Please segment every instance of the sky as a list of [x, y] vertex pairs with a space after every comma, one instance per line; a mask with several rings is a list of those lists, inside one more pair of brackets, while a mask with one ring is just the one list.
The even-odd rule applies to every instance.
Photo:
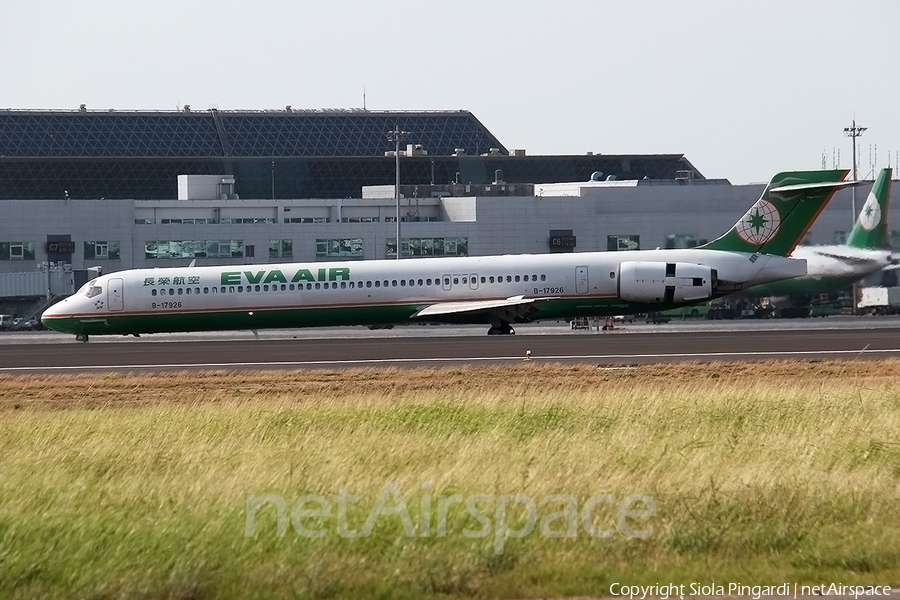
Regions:
[[195, 111], [208, 109], [355, 108], [365, 106], [371, 110], [469, 110], [508, 148], [523, 148], [531, 155], [582, 154], [684, 154], [703, 175], [742, 183], [767, 181], [776, 171], [810, 169], [852, 166], [852, 141], [842, 131], [854, 122], [867, 129], [858, 140], [860, 178], [871, 176], [872, 167], [896, 166], [900, 149], [900, 122], [897, 118], [900, 2], [819, 0], [728, 2], [717, 0], [452, 0], [338, 0], [297, 2], [220, 0], [9, 0], [4, 4], [0, 45], [0, 109], [100, 109], [175, 110], [188, 103]]

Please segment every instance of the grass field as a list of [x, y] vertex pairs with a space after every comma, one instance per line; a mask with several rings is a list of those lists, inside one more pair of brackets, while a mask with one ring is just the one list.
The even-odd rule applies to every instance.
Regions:
[[[900, 361], [676, 365], [613, 369], [535, 365], [502, 368], [28, 377], [0, 377], [0, 596], [7, 598], [329, 598], [606, 596], [610, 584], [741, 582], [747, 586], [789, 582], [900, 583]], [[253, 504], [266, 493], [284, 499], [284, 532], [279, 536], [277, 503]], [[499, 499], [510, 494], [534, 500], [536, 514], [530, 533], [527, 503]], [[386, 501], [366, 536], [360, 536], [380, 496]], [[317, 502], [293, 506], [304, 495], [322, 496], [330, 512]], [[619, 515], [626, 509], [656, 513], [639, 516]], [[340, 493], [358, 496], [357, 502], [335, 500]], [[324, 532], [317, 539], [300, 535], [304, 530]], [[646, 498], [621, 506], [633, 494]]]

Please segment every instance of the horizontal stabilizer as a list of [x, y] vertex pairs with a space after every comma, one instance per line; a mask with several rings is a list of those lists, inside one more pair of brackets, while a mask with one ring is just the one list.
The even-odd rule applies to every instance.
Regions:
[[777, 187], [768, 190], [768, 194], [780, 195], [784, 195], [796, 192], [806, 192], [814, 190], [819, 190], [836, 189], [860, 185], [868, 182], [862, 181], [840, 181], [836, 182], [827, 182], [799, 184]]

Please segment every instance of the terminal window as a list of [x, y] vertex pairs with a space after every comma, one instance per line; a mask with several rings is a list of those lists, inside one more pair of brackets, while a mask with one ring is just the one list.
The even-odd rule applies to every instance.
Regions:
[[608, 235], [607, 251], [615, 251], [640, 250], [640, 235]]
[[363, 258], [363, 240], [360, 238], [344, 238], [340, 239], [316, 239], [316, 258]]
[[[468, 237], [434, 237], [416, 238], [402, 238], [401, 252], [403, 256], [417, 257], [440, 256], [468, 256]], [[386, 238], [386, 256], [396, 256], [396, 238]]]
[[117, 241], [86, 241], [84, 244], [84, 258], [87, 260], [97, 259], [104, 260], [118, 260], [120, 257], [120, 243]]
[[0, 260], [35, 260], [35, 242], [0, 242]]
[[185, 240], [183, 241], [145, 241], [145, 259], [149, 260], [162, 259], [201, 258], [244, 258], [244, 247], [243, 240]]
[[698, 246], [698, 237], [694, 234], [667, 234], [664, 248], [669, 249], [679, 249], [692, 248]]
[[277, 259], [278, 258], [293, 258], [293, 251], [292, 253], [293, 242], [291, 239], [276, 239], [269, 241], [269, 258]]

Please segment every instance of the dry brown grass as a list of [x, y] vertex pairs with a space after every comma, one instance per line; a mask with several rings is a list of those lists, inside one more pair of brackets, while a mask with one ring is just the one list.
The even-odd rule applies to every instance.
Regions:
[[719, 381], [735, 388], [763, 382], [774, 387], [814, 385], [833, 380], [866, 387], [888, 383], [900, 383], [900, 360], [846, 362], [688, 363], [625, 367], [544, 365], [529, 363], [511, 367], [470, 367], [454, 368], [313, 370], [232, 372], [214, 371], [154, 374], [0, 375], [0, 411], [25, 408], [55, 410], [80, 407], [85, 408], [214, 403], [229, 401], [245, 402], [287, 397], [299, 403], [363, 396], [385, 399], [432, 394], [450, 390], [460, 390], [488, 395], [500, 394], [516, 396], [542, 394], [549, 389], [563, 389], [573, 393], [604, 392], [644, 385], [689, 386], [708, 387]]

